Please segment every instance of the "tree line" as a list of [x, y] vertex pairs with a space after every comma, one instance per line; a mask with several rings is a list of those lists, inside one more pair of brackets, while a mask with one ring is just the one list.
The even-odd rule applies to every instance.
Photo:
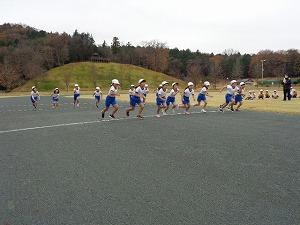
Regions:
[[277, 51], [265, 50], [261, 51], [256, 54], [241, 54], [237, 51], [230, 49], [225, 50], [222, 54], [204, 53], [197, 51], [194, 52], [188, 49], [168, 48], [167, 44], [155, 40], [142, 42], [139, 46], [134, 46], [129, 42], [125, 44], [120, 41], [118, 37], [114, 37], [110, 44], [105, 41], [101, 44], [97, 45], [94, 40], [92, 35], [88, 33], [80, 33], [76, 29], [72, 35], [65, 33], [51, 33], [40, 30], [21, 24], [7, 24], [0, 25], [0, 90], [10, 90], [21, 85], [26, 81], [41, 75], [46, 71], [52, 68], [63, 65], [67, 63], [85, 61], [89, 60], [92, 55], [96, 53], [101, 57], [109, 60], [115, 62], [134, 65], [160, 72], [185, 80], [190, 80], [197, 84], [202, 81], [208, 79], [214, 84], [221, 79], [229, 79], [233, 78], [238, 79], [251, 78], [258, 79], [261, 75], [261, 60], [266, 60], [264, 63], [264, 72], [265, 76], [270, 77], [281, 78], [283, 74], [287, 73], [293, 77], [300, 77], [300, 52], [296, 49]]

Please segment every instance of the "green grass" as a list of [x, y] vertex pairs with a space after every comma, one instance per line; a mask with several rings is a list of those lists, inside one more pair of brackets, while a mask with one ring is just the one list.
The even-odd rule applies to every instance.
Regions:
[[120, 81], [122, 90], [127, 90], [131, 84], [137, 84], [139, 79], [144, 78], [152, 89], [156, 88], [162, 81], [166, 80], [170, 82], [178, 81], [181, 87], [185, 86], [185, 82], [166, 75], [165, 74], [156, 72], [139, 67], [131, 65], [112, 63], [99, 63], [84, 62], [80, 63], [73, 63], [52, 69], [36, 79], [28, 81], [26, 84], [13, 90], [15, 92], [29, 91], [33, 85], [37, 86], [39, 91], [50, 91], [57, 87], [63, 90], [67, 90], [66, 80], [69, 80], [71, 91], [75, 83], [78, 83], [82, 90], [93, 90], [96, 86], [100, 86], [104, 90], [109, 88], [112, 79], [117, 79]]

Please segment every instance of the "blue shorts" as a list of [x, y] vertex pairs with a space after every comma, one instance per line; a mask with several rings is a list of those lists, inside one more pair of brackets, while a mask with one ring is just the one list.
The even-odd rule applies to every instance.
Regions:
[[34, 103], [38, 101], [38, 97], [33, 97], [31, 96], [30, 98], [32, 103]]
[[95, 96], [95, 100], [98, 101], [100, 101], [100, 96]]
[[59, 99], [57, 98], [52, 98], [52, 103], [55, 104], [59, 102]]
[[235, 103], [242, 102], [243, 100], [242, 95], [236, 95], [235, 98]]
[[110, 96], [108, 96], [106, 97], [105, 106], [108, 107], [111, 105], [113, 106], [117, 104], [116, 99], [117, 98]]
[[225, 97], [226, 102], [228, 105], [231, 101], [232, 103], [233, 97], [233, 95], [229, 94], [226, 94]]
[[173, 104], [174, 106], [175, 102], [175, 97], [168, 96], [166, 102], [166, 103], [169, 107], [170, 104]]
[[130, 105], [134, 107], [137, 105], [140, 105], [141, 103], [141, 98], [137, 96], [131, 96], [130, 101]]
[[74, 94], [74, 101], [75, 101], [79, 98], [80, 94]]
[[159, 106], [164, 105], [166, 101], [161, 99], [162, 98], [157, 98], [156, 101], [157, 106]]
[[182, 104], [183, 103], [185, 105], [190, 103], [190, 101], [189, 97], [183, 96]]
[[206, 95], [204, 94], [199, 94], [197, 100], [198, 102], [205, 101], [206, 101]]

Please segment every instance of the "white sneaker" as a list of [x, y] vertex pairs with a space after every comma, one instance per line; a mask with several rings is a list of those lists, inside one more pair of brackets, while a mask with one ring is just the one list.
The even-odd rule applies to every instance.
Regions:
[[186, 115], [190, 115], [190, 112], [185, 112]]
[[160, 118], [160, 114], [157, 114], [156, 117], [159, 118]]
[[207, 111], [204, 109], [201, 110], [202, 113], [206, 113]]
[[162, 113], [163, 115], [167, 115], [167, 114], [163, 109]]

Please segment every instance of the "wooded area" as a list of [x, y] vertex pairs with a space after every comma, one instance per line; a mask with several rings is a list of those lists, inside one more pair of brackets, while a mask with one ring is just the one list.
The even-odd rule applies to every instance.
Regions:
[[164, 43], [156, 41], [147, 41], [138, 46], [134, 46], [130, 43], [122, 44], [118, 37], [114, 37], [110, 45], [105, 41], [100, 45], [96, 44], [91, 34], [87, 33], [81, 33], [76, 30], [72, 35], [65, 33], [50, 33], [24, 25], [18, 24], [4, 24], [0, 26], [0, 90], [4, 90], [8, 91], [14, 88], [52, 68], [72, 62], [87, 61], [96, 53], [103, 60], [140, 66], [156, 71], [165, 73], [174, 77], [186, 80], [190, 80], [197, 84], [202, 81], [208, 79], [215, 83], [220, 79], [259, 78], [261, 75], [261, 60], [266, 60], [264, 63], [264, 76], [280, 78], [286, 73], [293, 77], [300, 77], [300, 55], [299, 50], [295, 49], [285, 50], [275, 52], [270, 50], [264, 50], [252, 55], [248, 54], [242, 55], [238, 52], [230, 49], [225, 51], [221, 54], [194, 52], [188, 49], [184, 50], [180, 50], [176, 48], [171, 49]]

